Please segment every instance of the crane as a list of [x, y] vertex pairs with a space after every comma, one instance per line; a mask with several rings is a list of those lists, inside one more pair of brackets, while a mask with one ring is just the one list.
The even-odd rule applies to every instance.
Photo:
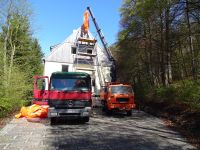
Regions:
[[111, 82], [115, 82], [116, 80], [116, 62], [113, 56], [112, 55], [112, 54], [109, 48], [108, 49], [108, 45], [106, 41], [104, 36], [103, 35], [101, 30], [98, 25], [94, 16], [90, 8], [91, 7], [87, 7], [87, 11], [88, 10], [90, 14], [95, 27], [101, 41], [106, 52], [108, 59], [111, 63], [111, 76], [110, 74], [111, 78]]

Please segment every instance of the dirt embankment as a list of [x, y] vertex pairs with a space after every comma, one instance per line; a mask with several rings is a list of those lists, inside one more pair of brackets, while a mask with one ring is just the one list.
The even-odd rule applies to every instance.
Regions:
[[191, 110], [188, 106], [184, 104], [178, 103], [171, 104], [166, 102], [162, 102], [148, 101], [141, 107], [144, 111], [149, 113], [155, 116], [163, 118], [167, 120], [165, 121], [166, 125], [179, 131], [182, 135], [186, 137], [190, 143], [200, 148], [200, 110]]

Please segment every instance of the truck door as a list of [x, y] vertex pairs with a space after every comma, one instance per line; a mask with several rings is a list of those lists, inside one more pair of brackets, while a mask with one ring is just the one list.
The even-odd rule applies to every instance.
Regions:
[[33, 98], [34, 99], [33, 102], [34, 104], [45, 105], [47, 105], [47, 103], [49, 92], [48, 94], [49, 88], [49, 80], [48, 76], [34, 76], [34, 88], [33, 95], [34, 93]]

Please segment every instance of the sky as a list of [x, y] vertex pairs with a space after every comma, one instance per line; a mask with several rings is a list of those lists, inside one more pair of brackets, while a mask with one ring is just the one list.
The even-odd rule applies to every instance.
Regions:
[[[122, 4], [123, 0], [28, 0], [30, 3], [33, 10], [33, 17], [32, 23], [34, 36], [38, 39], [44, 54], [47, 55], [50, 53], [50, 46], [52, 46], [61, 43], [71, 34], [73, 30], [78, 28], [82, 25], [83, 21], [83, 15], [87, 7], [89, 5], [96, 19], [96, 20], [104, 35], [109, 46], [110, 45], [116, 42], [117, 38], [117, 34], [120, 28], [119, 22], [120, 20], [120, 14], [119, 10]], [[94, 37], [97, 37], [97, 33], [93, 23], [90, 16], [90, 31]]]

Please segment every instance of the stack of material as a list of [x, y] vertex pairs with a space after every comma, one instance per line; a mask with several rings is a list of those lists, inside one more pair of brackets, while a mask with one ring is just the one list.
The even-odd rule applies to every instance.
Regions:
[[36, 119], [43, 118], [47, 118], [48, 114], [48, 105], [41, 105], [33, 104], [33, 105], [26, 107], [22, 107], [19, 114], [15, 115], [16, 118], [20, 118], [24, 117], [27, 118], [28, 122], [29, 121], [33, 118], [38, 118]]

